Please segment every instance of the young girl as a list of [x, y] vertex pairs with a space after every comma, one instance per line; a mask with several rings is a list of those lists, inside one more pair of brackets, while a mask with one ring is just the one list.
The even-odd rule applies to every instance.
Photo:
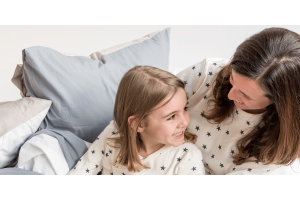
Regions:
[[114, 110], [114, 120], [105, 129], [94, 142], [89, 149], [78, 162], [76, 166], [69, 172], [69, 175], [78, 174], [89, 175], [93, 174], [112, 175], [144, 175], [148, 174], [157, 175], [180, 175], [194, 174], [205, 175], [201, 152], [193, 143], [197, 141], [197, 136], [193, 134], [185, 132], [186, 128], [189, 123], [189, 115], [186, 109], [187, 99], [183, 82], [171, 73], [149, 66], [136, 66], [128, 71], [121, 80], [117, 93]]

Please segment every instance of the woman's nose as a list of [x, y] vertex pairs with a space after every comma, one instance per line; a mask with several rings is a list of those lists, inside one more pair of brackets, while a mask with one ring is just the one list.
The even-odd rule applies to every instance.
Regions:
[[238, 97], [236, 88], [232, 87], [228, 94], [228, 98], [231, 100], [239, 100], [239, 97]]

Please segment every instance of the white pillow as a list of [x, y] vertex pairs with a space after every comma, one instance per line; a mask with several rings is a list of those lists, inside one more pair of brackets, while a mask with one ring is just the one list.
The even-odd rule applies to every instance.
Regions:
[[0, 168], [2, 168], [12, 163], [12, 162], [16, 157], [18, 153], [19, 148], [32, 133], [36, 132], [41, 123], [45, 117], [53, 101], [41, 99], [33, 97], [26, 97], [16, 101], [8, 102], [1, 102], [0, 105]]

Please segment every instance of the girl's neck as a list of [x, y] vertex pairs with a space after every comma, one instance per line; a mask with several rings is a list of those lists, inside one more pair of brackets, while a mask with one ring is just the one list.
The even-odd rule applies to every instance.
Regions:
[[146, 157], [162, 148], [165, 145], [163, 144], [155, 144], [157, 145], [152, 144], [148, 144], [146, 143], [145, 145], [144, 141], [139, 148], [138, 152], [140, 156], [145, 157]]

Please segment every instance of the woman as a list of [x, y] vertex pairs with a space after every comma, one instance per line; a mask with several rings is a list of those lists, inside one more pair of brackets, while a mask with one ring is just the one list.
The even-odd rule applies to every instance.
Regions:
[[254, 35], [239, 45], [231, 60], [213, 59], [207, 59], [180, 72], [177, 76], [185, 82], [188, 99], [188, 109], [191, 119], [187, 131], [198, 135], [197, 146], [201, 149], [203, 156], [203, 162], [206, 168], [206, 174], [300, 174], [299, 162], [300, 150], [300, 37], [297, 33], [281, 28], [268, 28]]

